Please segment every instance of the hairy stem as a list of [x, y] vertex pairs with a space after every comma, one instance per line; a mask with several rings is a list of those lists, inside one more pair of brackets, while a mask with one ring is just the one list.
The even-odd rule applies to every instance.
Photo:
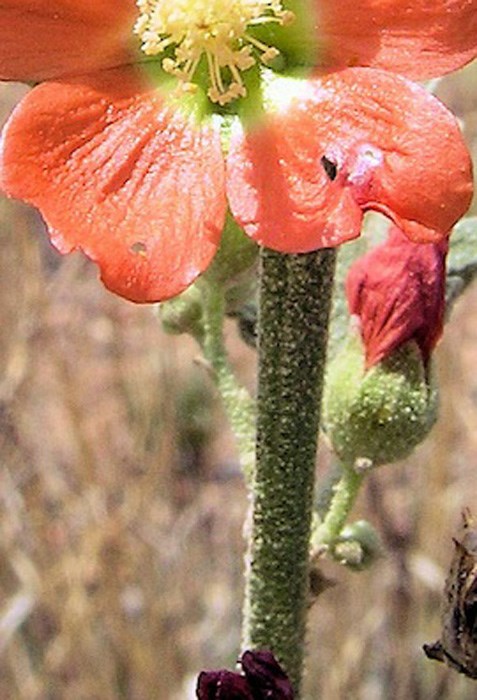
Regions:
[[315, 468], [315, 459], [335, 259], [334, 250], [322, 250], [312, 254], [287, 256], [264, 249], [261, 253], [259, 316], [259, 370], [257, 420], [257, 460], [252, 489], [252, 519], [247, 564], [243, 646], [250, 648], [268, 648], [274, 652], [289, 674], [298, 695], [301, 683], [304, 654], [308, 594], [309, 554]]

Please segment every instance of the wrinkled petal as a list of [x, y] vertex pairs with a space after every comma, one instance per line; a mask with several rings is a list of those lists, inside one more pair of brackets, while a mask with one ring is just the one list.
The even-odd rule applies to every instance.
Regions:
[[[230, 206], [235, 217], [249, 235], [263, 245], [284, 252], [306, 252], [322, 247], [334, 246], [359, 235], [363, 212], [370, 210], [380, 211], [392, 219], [414, 241], [434, 241], [444, 237], [469, 206], [472, 195], [471, 161], [454, 117], [441, 103], [422, 88], [397, 76], [373, 69], [355, 68], [303, 83], [301, 93], [247, 134], [238, 129], [233, 136], [228, 161], [227, 184]], [[284, 91], [293, 89], [278, 81], [270, 86], [269, 97], [277, 103]]]
[[415, 341], [421, 351], [424, 363], [428, 363], [431, 353], [442, 333], [445, 307], [445, 263], [448, 246], [446, 239], [437, 244], [418, 244], [410, 241], [394, 226], [387, 240], [356, 261], [350, 268], [346, 282], [346, 291], [350, 313], [360, 318], [360, 329], [365, 348], [367, 368], [389, 356], [395, 350], [409, 341]]
[[348, 66], [368, 66], [396, 71], [414, 79], [421, 79], [438, 76], [459, 68], [477, 56], [477, 0], [353, 0], [315, 0], [317, 4], [317, 26], [318, 38], [323, 47], [322, 52], [323, 65], [338, 68]]
[[253, 696], [247, 681], [244, 677], [237, 673], [226, 670], [220, 670], [216, 671], [204, 671], [200, 673], [197, 684], [196, 693], [198, 700], [254, 700]]
[[0, 185], [6, 193], [37, 206], [48, 225], [52, 241], [61, 252], [81, 249], [100, 266], [103, 281], [111, 290], [132, 300], [141, 302], [161, 300], [176, 295], [191, 283], [208, 265], [217, 247], [226, 211], [223, 177], [223, 163], [219, 136], [209, 128], [199, 127], [165, 105], [159, 93], [142, 87], [134, 73], [118, 69], [68, 83], [46, 83], [33, 89], [18, 106], [5, 127], [0, 158]]
[[255, 698], [265, 699], [268, 698], [275, 700], [293, 700], [294, 696], [294, 692], [290, 680], [271, 652], [266, 650], [253, 650], [244, 652], [241, 658], [241, 664], [249, 684], [253, 691]]
[[80, 74], [123, 64], [130, 60], [130, 44], [134, 42], [132, 30], [138, 11], [134, 0], [0, 0], [0, 80], [34, 81]]

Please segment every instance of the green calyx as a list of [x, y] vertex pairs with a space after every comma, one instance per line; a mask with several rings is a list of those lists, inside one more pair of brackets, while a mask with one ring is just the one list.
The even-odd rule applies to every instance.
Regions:
[[324, 397], [324, 427], [336, 453], [347, 464], [370, 464], [375, 466], [404, 458], [425, 438], [436, 419], [437, 392], [431, 385], [420, 354], [413, 342], [406, 344], [394, 352], [389, 358], [366, 370], [361, 338], [356, 334], [348, 340], [347, 345], [331, 364], [328, 371]]

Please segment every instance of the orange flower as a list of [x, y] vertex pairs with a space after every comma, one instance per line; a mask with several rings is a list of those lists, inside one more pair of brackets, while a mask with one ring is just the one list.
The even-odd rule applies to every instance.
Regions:
[[339, 0], [315, 0], [324, 46], [324, 63], [334, 68], [357, 65], [395, 71], [415, 80], [431, 78], [450, 72], [464, 65], [476, 56], [477, 3], [473, 0], [379, 0]]
[[[390, 216], [413, 240], [436, 240], [446, 235], [469, 205], [472, 190], [470, 161], [454, 118], [437, 100], [415, 84], [379, 69], [397, 70], [414, 77], [438, 75], [464, 64], [477, 54], [477, 0], [371, 0], [355, 1], [257, 0], [113, 0], [0, 0], [0, 79], [40, 82], [17, 106], [4, 129], [0, 155], [0, 185], [6, 193], [39, 207], [54, 243], [61, 252], [81, 249], [100, 266], [103, 281], [111, 290], [137, 302], [158, 301], [178, 294], [206, 269], [218, 247], [228, 205], [237, 222], [258, 242], [283, 252], [301, 252], [338, 244], [359, 235], [363, 211], [374, 208]], [[305, 66], [328, 68], [359, 65], [322, 76], [294, 79], [282, 77]]]
[[393, 226], [386, 241], [356, 261], [351, 267], [347, 276], [346, 289], [350, 314], [359, 317], [359, 326], [365, 348], [367, 369], [387, 357], [404, 344], [414, 341], [420, 350], [425, 367], [429, 361], [431, 353], [442, 334], [444, 321], [446, 272], [445, 267], [448, 244], [446, 239], [432, 245], [421, 245], [409, 241], [398, 228]]

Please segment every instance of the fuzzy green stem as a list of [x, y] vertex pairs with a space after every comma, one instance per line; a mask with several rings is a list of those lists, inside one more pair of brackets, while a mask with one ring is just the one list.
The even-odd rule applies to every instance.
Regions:
[[200, 341], [204, 356], [212, 370], [212, 374], [223, 403], [230, 425], [235, 436], [242, 468], [247, 482], [251, 482], [255, 461], [255, 407], [254, 402], [244, 387], [239, 384], [230, 366], [224, 341], [223, 328], [225, 313], [225, 302], [223, 288], [220, 284], [205, 283], [202, 288], [203, 304], [203, 332]]
[[252, 492], [253, 504], [251, 531], [247, 561], [243, 643], [246, 648], [266, 648], [272, 650], [290, 675], [298, 696], [302, 678], [309, 582], [309, 552], [317, 439], [335, 261], [335, 251], [325, 249], [313, 254], [287, 256], [264, 249], [261, 253], [259, 316], [259, 370], [257, 420], [257, 462]]
[[323, 545], [333, 544], [340, 534], [353, 507], [361, 485], [364, 478], [364, 473], [356, 471], [352, 466], [344, 465], [341, 477], [333, 488], [333, 495], [327, 512], [322, 522], [319, 526], [313, 538], [313, 548], [319, 548]]

